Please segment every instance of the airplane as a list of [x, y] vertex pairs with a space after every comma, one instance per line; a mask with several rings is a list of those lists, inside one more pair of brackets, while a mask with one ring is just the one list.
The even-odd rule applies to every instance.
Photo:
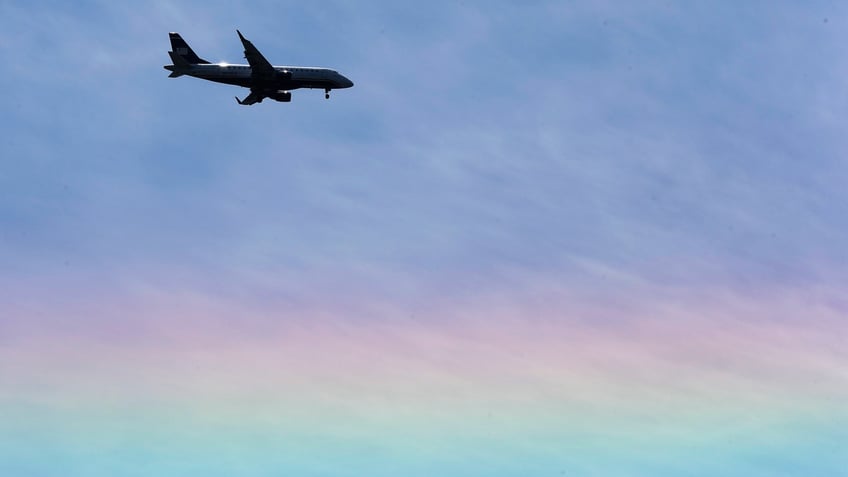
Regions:
[[169, 33], [172, 50], [168, 52], [174, 64], [163, 67], [171, 72], [169, 79], [186, 75], [211, 81], [250, 88], [250, 93], [242, 100], [235, 98], [239, 105], [250, 105], [262, 102], [266, 97], [281, 102], [291, 102], [291, 91], [299, 88], [324, 89], [326, 99], [329, 99], [331, 89], [351, 88], [354, 83], [338, 72], [327, 68], [291, 66], [274, 66], [260, 53], [258, 49], [237, 30], [238, 35], [244, 47], [244, 55], [249, 65], [223, 63], [213, 64], [199, 57], [178, 33], [173, 32]]

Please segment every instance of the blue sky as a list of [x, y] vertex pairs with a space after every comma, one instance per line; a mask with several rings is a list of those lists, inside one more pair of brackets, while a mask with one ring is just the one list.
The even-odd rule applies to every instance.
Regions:
[[[415, 268], [561, 267], [582, 259], [630, 271], [654, 260], [683, 260], [685, 270], [663, 267], [674, 276], [700, 266], [705, 273], [815, 275], [819, 262], [845, 262], [845, 171], [839, 112], [844, 109], [839, 4], [660, 2], [623, 6], [608, 2], [542, 2], [472, 5], [451, 1], [419, 7], [330, 3], [310, 7], [263, 4], [216, 6], [155, 2], [142, 7], [89, 2], [76, 5], [11, 3], [3, 5], [4, 125], [6, 135], [2, 183], [3, 263], [20, 271], [48, 271], [64, 260], [83, 267], [136, 266], [156, 259], [170, 266], [265, 262], [310, 266], [326, 261], [356, 269], [358, 261]], [[237, 61], [242, 56], [234, 28], [241, 28], [275, 63], [328, 65], [352, 77], [357, 87], [324, 102], [316, 91], [298, 91], [293, 104], [237, 108], [231, 97], [242, 90], [190, 79], [165, 80], [167, 31], [178, 30], [207, 59]]]
[[[826, 307], [844, 323], [848, 230], [848, 141], [845, 134], [848, 5], [841, 2], [748, 1], [563, 1], [320, 2], [0, 2], [0, 129], [0, 308], [54, 327], [86, 315], [97, 300], [114, 297], [131, 304], [166, 295], [173, 301], [213, 303], [220, 294], [248, 304], [268, 298], [290, 305], [331, 300], [367, 310], [386, 305], [413, 310], [437, 298], [449, 301], [532, 302], [547, 294], [578, 295], [625, 311], [637, 294], [683, 307], [702, 289], [776, 303], [783, 292], [793, 297], [792, 314], [809, 302]], [[238, 27], [272, 63], [332, 67], [356, 83], [324, 100], [322, 91], [296, 90], [291, 104], [269, 102], [242, 108], [232, 98], [247, 90], [189, 78], [167, 79], [168, 31], [179, 31], [200, 56], [212, 61], [241, 62]], [[0, 319], [0, 335], [14, 336], [34, 321]], [[112, 323], [141, 333], [149, 323]], [[835, 458], [822, 464], [822, 476], [840, 464]]]

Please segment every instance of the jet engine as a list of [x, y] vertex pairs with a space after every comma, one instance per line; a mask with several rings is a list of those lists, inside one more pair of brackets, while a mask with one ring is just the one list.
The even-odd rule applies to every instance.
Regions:
[[281, 102], [290, 102], [292, 97], [291, 92], [287, 91], [279, 90], [268, 94], [268, 97], [276, 101]]

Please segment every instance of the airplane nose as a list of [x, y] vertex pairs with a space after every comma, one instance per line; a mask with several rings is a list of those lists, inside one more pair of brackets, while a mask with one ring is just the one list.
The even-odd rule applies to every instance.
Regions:
[[346, 77], [342, 76], [342, 82], [344, 86], [342, 87], [347, 88], [353, 87], [354, 83]]

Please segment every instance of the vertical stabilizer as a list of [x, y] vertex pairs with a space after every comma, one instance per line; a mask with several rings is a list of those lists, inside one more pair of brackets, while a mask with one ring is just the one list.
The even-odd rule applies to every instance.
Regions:
[[[173, 53], [179, 56], [189, 64], [209, 64], [209, 62], [201, 58], [197, 55], [180, 35], [179, 33], [172, 32], [169, 33], [172, 50]], [[174, 63], [177, 64], [176, 60]]]

